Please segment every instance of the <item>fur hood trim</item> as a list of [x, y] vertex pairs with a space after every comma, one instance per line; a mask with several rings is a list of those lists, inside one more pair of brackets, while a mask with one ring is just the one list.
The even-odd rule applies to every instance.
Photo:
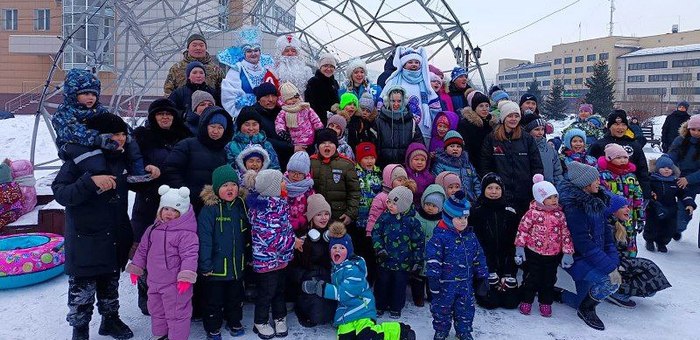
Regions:
[[[653, 174], [654, 173], [657, 171], [656, 164], [657, 159], [649, 159], [648, 163], [649, 173]], [[675, 165], [673, 167], [674, 176], [679, 177], [681, 173], [679, 168]]]
[[[483, 119], [474, 111], [470, 107], [466, 107], [462, 109], [462, 116], [470, 123], [478, 127], [483, 127]], [[489, 124], [493, 129], [498, 123], [498, 119], [494, 116], [489, 113], [488, 117]]]
[[688, 123], [687, 121], [683, 123], [682, 123], [678, 130], [679, 136], [683, 137], [684, 138], [688, 136], [689, 136], [689, 131], [687, 125], [688, 127]]
[[205, 185], [202, 190], [200, 194], [200, 197], [205, 205], [209, 206], [218, 205], [221, 201], [221, 200], [215, 192], [214, 194], [213, 186], [211, 185]]

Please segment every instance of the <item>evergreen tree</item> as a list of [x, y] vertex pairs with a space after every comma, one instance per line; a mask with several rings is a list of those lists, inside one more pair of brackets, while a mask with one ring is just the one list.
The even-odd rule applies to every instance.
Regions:
[[528, 84], [527, 94], [528, 93], [536, 97], [538, 103], [542, 103], [542, 97], [541, 92], [539, 88], [539, 83], [536, 77], [533, 81]]
[[603, 116], [606, 117], [614, 111], [613, 100], [614, 102], [614, 91], [615, 81], [611, 78], [609, 68], [605, 61], [601, 60], [594, 65], [593, 76], [586, 80], [585, 85], [589, 90], [585, 97], [585, 102], [593, 105], [594, 112]]
[[567, 102], [562, 96], [564, 89], [560, 82], [554, 82], [548, 95], [545, 100], [544, 104], [542, 108], [548, 118], [556, 120], [562, 120], [566, 118], [565, 112], [567, 107]]

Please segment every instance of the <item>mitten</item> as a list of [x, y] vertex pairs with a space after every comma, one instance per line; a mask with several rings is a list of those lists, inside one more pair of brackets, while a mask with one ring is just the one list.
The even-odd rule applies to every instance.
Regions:
[[136, 285], [138, 281], [139, 277], [140, 276], [132, 273], [131, 272], [130, 277], [132, 285]]
[[324, 287], [325, 282], [323, 280], [319, 280], [315, 278], [311, 279], [313, 280], [307, 280], [302, 282], [302, 290], [304, 293], [311, 294], [315, 294], [319, 296], [319, 297], [323, 297]]
[[490, 288], [489, 289], [489, 284], [487, 279], [480, 279], [477, 284], [476, 291], [476, 295], [482, 297], [486, 296], [487, 295]]
[[609, 272], [609, 276], [611, 283], [616, 284], [618, 285], [622, 283], [622, 279], [620, 274], [616, 268], [615, 270], [610, 273]]
[[574, 261], [573, 256], [570, 254], [564, 254], [561, 261], [561, 267], [565, 269], [567, 269], [571, 267], [573, 265]]
[[516, 251], [515, 262], [517, 265], [521, 265], [522, 263], [526, 261], [526, 256], [524, 247], [516, 247]]
[[183, 281], [178, 281], [177, 284], [177, 290], [179, 294], [182, 294], [188, 290], [193, 285], [189, 282]]
[[119, 143], [111, 139], [112, 135], [113, 134], [105, 133], [97, 136], [95, 139], [94, 145], [102, 149], [109, 150], [115, 150], [119, 148]]

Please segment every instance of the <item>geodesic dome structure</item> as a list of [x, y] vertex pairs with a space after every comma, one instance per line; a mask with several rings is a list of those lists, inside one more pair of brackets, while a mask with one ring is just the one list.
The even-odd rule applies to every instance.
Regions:
[[[476, 85], [485, 89], [485, 81], [465, 27], [446, 0], [177, 0], [64, 0], [64, 38], [68, 38], [64, 52], [57, 54], [57, 64], [65, 70], [76, 67], [108, 72], [100, 74], [104, 93], [111, 99], [105, 104], [124, 117], [144, 111], [151, 99], [162, 95], [163, 84], [169, 68], [181, 59], [187, 37], [194, 33], [203, 34], [207, 39], [208, 49], [211, 55], [233, 44], [233, 31], [245, 24], [257, 25], [269, 37], [267, 45], [263, 39], [263, 52], [271, 54], [274, 38], [283, 34], [294, 34], [304, 43], [303, 50], [311, 66], [321, 53], [330, 52], [337, 56], [340, 70], [351, 58], [360, 58], [367, 62], [370, 69], [381, 71], [383, 63], [397, 46], [426, 47], [430, 60], [438, 60], [440, 65], [449, 66], [460, 65], [478, 74]], [[54, 110], [41, 106], [40, 112], [47, 113]]]

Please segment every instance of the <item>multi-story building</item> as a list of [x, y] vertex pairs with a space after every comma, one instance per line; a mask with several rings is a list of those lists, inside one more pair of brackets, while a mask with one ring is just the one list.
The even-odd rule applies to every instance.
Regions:
[[[674, 30], [672, 33], [643, 37], [632, 37], [612, 36], [556, 45], [552, 47], [551, 51], [535, 54], [534, 61], [531, 65], [539, 65], [550, 62], [551, 80], [552, 84], [559, 82], [565, 87], [565, 97], [578, 98], [586, 94], [588, 90], [585, 86], [586, 79], [592, 76], [594, 64], [602, 60], [608, 64], [612, 79], [617, 80], [616, 101], [624, 101], [630, 99], [626, 95], [628, 86], [627, 75], [620, 77], [623, 67], [619, 65], [627, 60], [629, 55], [633, 58], [643, 57], [643, 55], [635, 55], [636, 51], [661, 47], [678, 46], [693, 44], [700, 44], [700, 30], [678, 32]], [[514, 82], [505, 79], [506, 74], [512, 76], [513, 67], [501, 67], [509, 63], [499, 63], [498, 84], [511, 84]], [[650, 68], [643, 75], [647, 76], [651, 73], [683, 73], [681, 72], [670, 72], [661, 68]], [[650, 59], [660, 58], [657, 52], [652, 55], [645, 55], [644, 59]], [[664, 101], [674, 101], [676, 97], [666, 96]], [[636, 84], [632, 88], [642, 88]], [[520, 93], [521, 86], [516, 90]], [[624, 70], [629, 71], [625, 65]], [[671, 91], [670, 84], [667, 88]], [[669, 65], [673, 62], [669, 59]], [[663, 77], [657, 79], [668, 79]]]
[[551, 85], [551, 62], [531, 63], [526, 61], [515, 66], [508, 68], [498, 74], [498, 82], [504, 90], [514, 97], [519, 97], [525, 93], [533, 81], [537, 81], [539, 89], [543, 95], [549, 92]]

